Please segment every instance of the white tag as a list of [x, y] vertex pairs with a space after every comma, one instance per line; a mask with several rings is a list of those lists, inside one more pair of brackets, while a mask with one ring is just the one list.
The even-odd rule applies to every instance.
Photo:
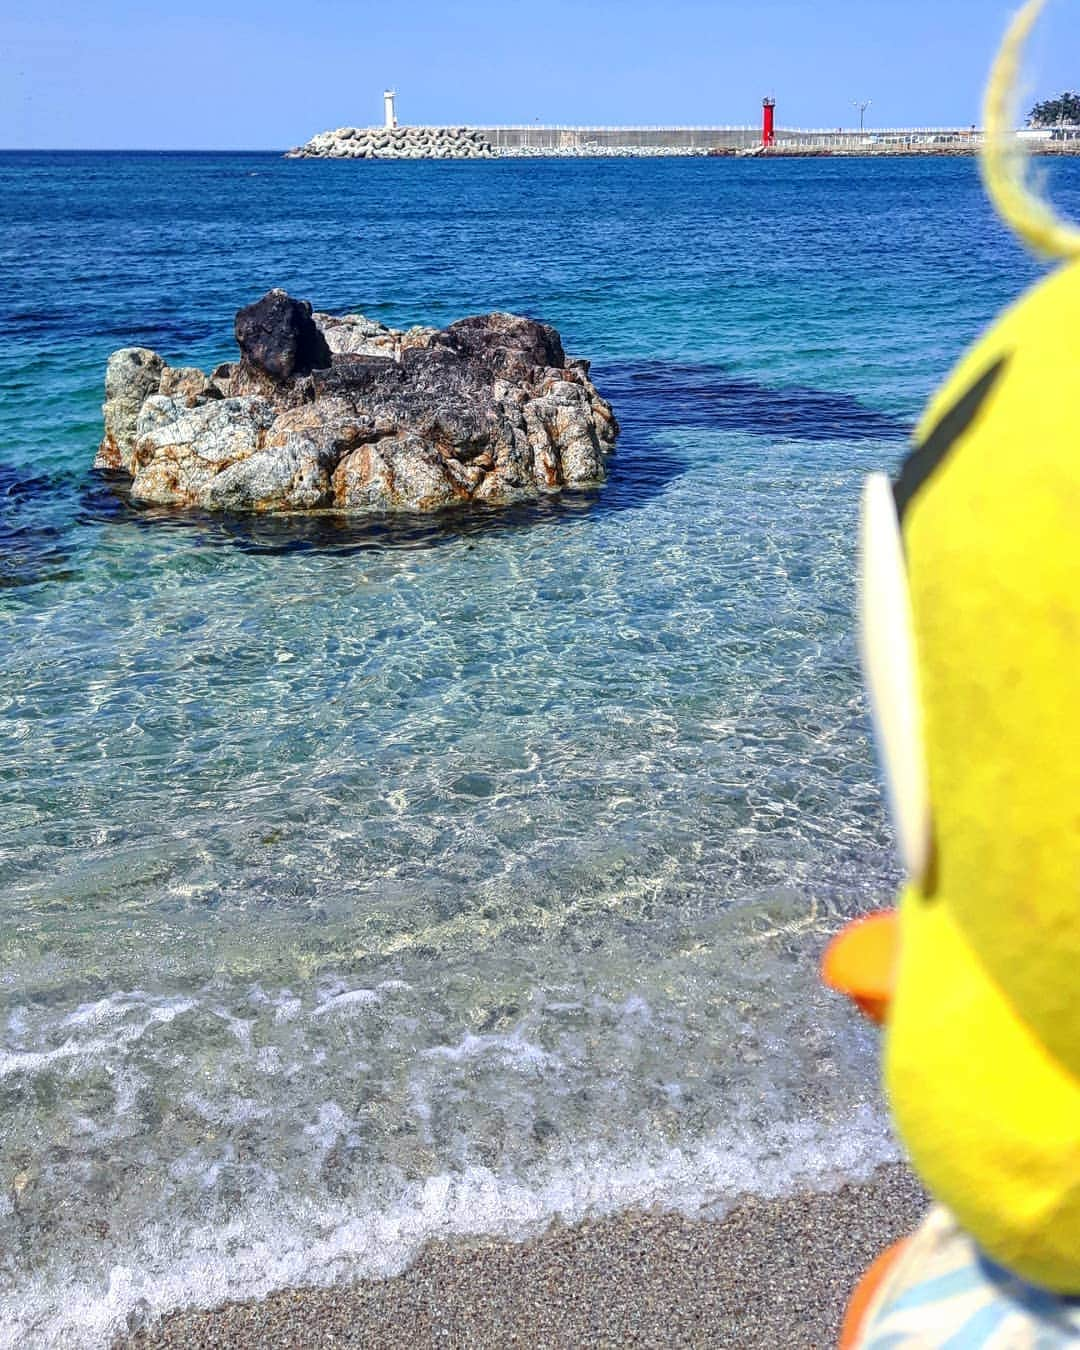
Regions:
[[864, 486], [860, 533], [860, 587], [859, 600], [861, 657], [872, 705], [878, 748], [884, 772], [901, 859], [913, 883], [923, 885], [929, 869], [932, 843], [931, 813], [913, 620], [902, 536], [889, 478], [880, 473], [870, 476]]

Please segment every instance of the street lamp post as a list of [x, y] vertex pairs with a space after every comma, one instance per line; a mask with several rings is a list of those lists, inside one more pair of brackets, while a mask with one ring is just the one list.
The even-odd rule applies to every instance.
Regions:
[[864, 133], [865, 129], [865, 116], [866, 112], [872, 105], [872, 100], [868, 100], [861, 102], [857, 100], [853, 102], [853, 106], [859, 110], [860, 120], [859, 128], [861, 137]]

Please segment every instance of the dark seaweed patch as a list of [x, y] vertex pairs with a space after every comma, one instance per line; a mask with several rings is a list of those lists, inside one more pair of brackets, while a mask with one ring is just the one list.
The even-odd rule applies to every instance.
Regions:
[[28, 474], [12, 466], [0, 462], [0, 501], [21, 502], [38, 501], [46, 497], [54, 495], [56, 491], [56, 480], [42, 474]]
[[69, 579], [72, 574], [66, 566], [70, 556], [69, 528], [65, 522], [67, 511], [56, 501], [69, 491], [59, 477], [27, 472], [9, 464], [0, 463], [0, 589], [32, 585], [45, 580]]
[[908, 422], [870, 407], [849, 394], [797, 386], [772, 386], [737, 377], [720, 365], [641, 361], [594, 368], [593, 377], [625, 421], [631, 417], [646, 419], [656, 427], [738, 431], [776, 438], [812, 441], [906, 439], [912, 429]]

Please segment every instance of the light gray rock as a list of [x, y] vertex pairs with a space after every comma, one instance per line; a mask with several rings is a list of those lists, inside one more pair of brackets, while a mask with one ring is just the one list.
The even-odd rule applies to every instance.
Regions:
[[[275, 420], [275, 411], [267, 400], [255, 397], [226, 398], [190, 408], [158, 395], [149, 417], [157, 424], [138, 437], [133, 456], [132, 498], [138, 500], [168, 504], [211, 504], [213, 480], [220, 472], [263, 449], [266, 433]], [[169, 419], [170, 405], [177, 415]]]
[[289, 437], [282, 446], [257, 451], [245, 459], [236, 461], [210, 479], [202, 496], [203, 505], [213, 510], [240, 511], [300, 511], [317, 509], [331, 504], [331, 486], [329, 474], [303, 437]]
[[115, 351], [108, 361], [105, 383], [105, 402], [103, 406], [104, 434], [94, 464], [96, 468], [115, 470], [130, 470], [137, 423], [143, 404], [147, 398], [158, 393], [165, 364], [158, 354], [148, 348], [130, 347]]
[[346, 510], [370, 510], [429, 512], [467, 500], [468, 493], [458, 487], [452, 475], [447, 472], [445, 458], [434, 445], [410, 430], [358, 448], [344, 458], [334, 474], [334, 495], [336, 504]]
[[[135, 443], [158, 428], [174, 423], [184, 416], [187, 406], [185, 400], [178, 400], [164, 395], [156, 394], [147, 398], [139, 412], [136, 424]], [[129, 468], [134, 468], [134, 464], [129, 464]]]
[[211, 378], [196, 367], [171, 367], [165, 365], [162, 371], [159, 389], [160, 394], [183, 401], [189, 407], [194, 407], [207, 398], [220, 397], [219, 393]]
[[334, 316], [326, 314], [314, 314], [313, 317], [321, 329], [332, 353], [362, 355], [398, 357], [400, 353], [400, 334], [395, 333], [384, 325], [361, 315]]

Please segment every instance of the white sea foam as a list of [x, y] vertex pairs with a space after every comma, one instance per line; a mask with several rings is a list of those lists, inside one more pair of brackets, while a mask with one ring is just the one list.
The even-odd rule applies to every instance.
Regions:
[[[154, 998], [139, 991], [111, 995], [92, 1004], [84, 1005], [68, 1016], [62, 1024], [74, 1030], [61, 1044], [48, 1050], [26, 1051], [0, 1049], [0, 1079], [17, 1074], [33, 1075], [60, 1061], [75, 1059], [91, 1060], [130, 1045], [142, 1038], [147, 1031], [172, 1021], [196, 1007], [196, 1001], [187, 997]], [[103, 1031], [102, 1035], [88, 1036], [83, 1034], [88, 1029]]]
[[460, 1063], [492, 1055], [501, 1066], [522, 1072], [533, 1072], [547, 1067], [558, 1068], [558, 1057], [527, 1041], [519, 1031], [509, 1035], [478, 1035], [468, 1032], [457, 1044], [433, 1047], [420, 1053], [422, 1058]]
[[[119, 1330], [181, 1306], [209, 1307], [231, 1299], [261, 1297], [281, 1288], [391, 1275], [406, 1267], [429, 1238], [454, 1239], [486, 1234], [520, 1241], [540, 1233], [555, 1217], [569, 1223], [634, 1207], [720, 1215], [745, 1195], [778, 1196], [798, 1187], [826, 1189], [841, 1181], [862, 1179], [898, 1155], [883, 1115], [864, 1104], [827, 1130], [805, 1121], [777, 1126], [763, 1134], [730, 1132], [694, 1146], [619, 1158], [589, 1149], [537, 1184], [517, 1183], [478, 1166], [456, 1175], [439, 1174], [413, 1186], [388, 1208], [366, 1212], [343, 1203], [313, 1205], [297, 1198], [288, 1203], [268, 1187], [257, 1202], [225, 1224], [185, 1229], [162, 1224], [143, 1231], [126, 1264], [118, 1264], [96, 1285], [69, 1272], [52, 1271], [22, 1287], [2, 1310], [1, 1347], [101, 1347]], [[311, 1129], [329, 1147], [347, 1119], [338, 1107], [328, 1103]]]
[[378, 993], [372, 989], [357, 989], [334, 996], [316, 1007], [311, 1014], [314, 1019], [333, 1013], [339, 1013], [365, 1007], [377, 1006], [380, 1001]]
[[412, 987], [402, 980], [384, 980], [373, 989], [363, 988], [337, 992], [318, 1004], [311, 1012], [311, 1018], [319, 1018], [332, 1013], [348, 1013], [353, 1010], [379, 1006], [383, 1001], [385, 995], [398, 992], [409, 992]]

